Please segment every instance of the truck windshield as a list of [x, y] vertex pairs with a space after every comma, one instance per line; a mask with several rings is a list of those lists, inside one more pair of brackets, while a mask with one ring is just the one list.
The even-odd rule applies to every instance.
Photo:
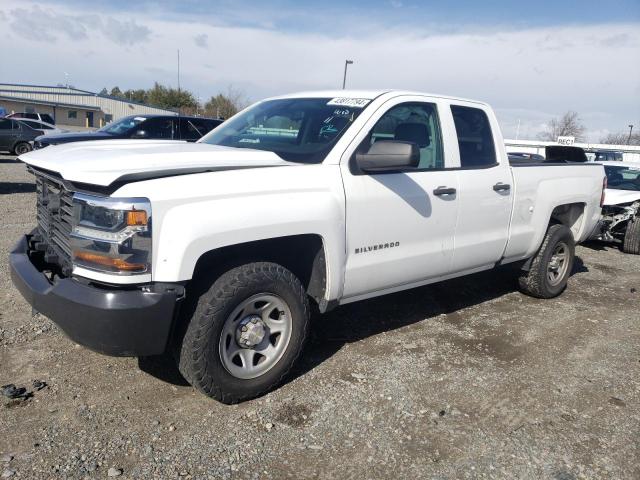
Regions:
[[287, 161], [307, 163], [317, 163], [322, 162], [333, 146], [369, 103], [368, 99], [340, 98], [296, 98], [265, 101], [257, 104], [221, 125], [203, 138], [201, 142], [215, 145], [271, 151]]
[[620, 190], [640, 191], [640, 167], [621, 167], [605, 166], [605, 171], [607, 178], [607, 182], [608, 188]]

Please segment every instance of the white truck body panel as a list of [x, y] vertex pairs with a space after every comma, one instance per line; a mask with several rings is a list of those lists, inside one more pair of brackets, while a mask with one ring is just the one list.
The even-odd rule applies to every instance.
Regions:
[[[586, 239], [598, 220], [603, 171], [598, 165], [510, 167], [496, 118], [488, 104], [410, 92], [355, 92], [341, 91], [298, 94], [280, 98], [344, 98], [367, 99], [370, 103], [333, 147], [322, 163], [307, 165], [284, 161], [273, 152], [164, 141], [105, 141], [70, 144], [40, 150], [20, 157], [27, 164], [60, 173], [65, 180], [105, 186], [126, 175], [161, 171], [170, 176], [126, 183], [110, 195], [114, 197], [146, 197], [151, 201], [153, 222], [153, 281], [170, 282], [190, 280], [199, 257], [212, 250], [257, 240], [304, 234], [318, 235], [323, 241], [327, 275], [325, 300], [344, 303], [486, 269], [499, 264], [530, 258], [539, 248], [555, 207], [572, 203], [585, 206], [581, 217], [571, 225], [577, 242]], [[437, 105], [446, 168], [370, 175], [353, 175], [349, 163], [356, 149], [379, 118], [392, 106], [406, 102], [422, 102]], [[451, 105], [469, 106], [484, 111], [490, 122], [498, 162], [488, 168], [462, 169]], [[435, 197], [432, 191], [442, 186], [455, 188], [457, 192], [452, 198]], [[74, 273], [104, 282], [104, 274], [94, 277], [91, 271], [81, 270]], [[189, 167], [224, 171], [183, 174]], [[494, 184], [509, 184], [509, 192], [493, 191]], [[124, 283], [123, 277], [112, 276], [112, 283]]]

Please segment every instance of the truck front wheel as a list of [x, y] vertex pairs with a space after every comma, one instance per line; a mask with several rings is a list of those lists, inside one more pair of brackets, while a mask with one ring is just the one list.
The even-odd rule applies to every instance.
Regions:
[[290, 271], [275, 263], [259, 262], [247, 264], [231, 269], [216, 279], [209, 279], [210, 286], [201, 288], [202, 293], [188, 314], [186, 330], [178, 349], [178, 366], [182, 374], [197, 390], [224, 403], [236, 403], [262, 395], [281, 384], [300, 355], [307, 335], [309, 322], [309, 306], [305, 290], [300, 282]]
[[640, 217], [635, 216], [628, 221], [623, 242], [623, 252], [633, 254], [640, 254]]
[[523, 271], [519, 279], [519, 285], [522, 292], [528, 295], [539, 298], [552, 298], [557, 296], [566, 288], [567, 282], [572, 270], [575, 256], [575, 244], [572, 232], [568, 227], [560, 224], [553, 224], [548, 229], [540, 249], [532, 259], [528, 271]]

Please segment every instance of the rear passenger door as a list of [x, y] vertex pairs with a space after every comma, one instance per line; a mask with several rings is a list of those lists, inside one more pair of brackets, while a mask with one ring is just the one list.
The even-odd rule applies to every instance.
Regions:
[[495, 136], [493, 132], [499, 132], [494, 116], [475, 104], [451, 104], [450, 110], [455, 128], [459, 153], [460, 165], [458, 172], [459, 193], [458, 198], [458, 220], [455, 235], [455, 248], [452, 272], [456, 272], [493, 265], [502, 257], [508, 238], [513, 191], [511, 171], [507, 163], [498, 161], [501, 141], [500, 135]]
[[[451, 128], [442, 129], [438, 110], [449, 105], [419, 96], [408, 96], [392, 99], [375, 112], [342, 158], [341, 168], [346, 197], [347, 239], [347, 260], [343, 298], [365, 297], [374, 292], [388, 290], [444, 276], [450, 272], [453, 255], [455, 230], [458, 205], [456, 193], [457, 187], [457, 171], [446, 169], [452, 155], [450, 138], [443, 138], [443, 132], [449, 132]], [[372, 144], [383, 140], [396, 140], [414, 143], [420, 148], [420, 167], [391, 172], [369, 173], [358, 171], [354, 155], [360, 151], [367, 151]], [[348, 107], [335, 112], [340, 115], [350, 115]]]
[[0, 150], [10, 150], [13, 146], [18, 131], [14, 130], [14, 122], [9, 119], [0, 119]]

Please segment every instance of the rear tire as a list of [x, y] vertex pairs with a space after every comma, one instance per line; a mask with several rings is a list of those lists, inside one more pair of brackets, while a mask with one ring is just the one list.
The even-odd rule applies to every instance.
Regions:
[[623, 242], [623, 252], [636, 255], [640, 254], [640, 217], [635, 216], [628, 221]]
[[190, 318], [182, 320], [188, 322], [184, 336], [177, 348], [177, 361], [180, 372], [194, 387], [206, 395], [228, 404], [236, 403], [260, 396], [280, 385], [286, 377], [302, 352], [309, 328], [309, 305], [305, 290], [300, 282], [290, 271], [275, 263], [258, 262], [243, 265], [232, 269], [215, 279], [207, 279], [211, 286], [202, 288], [194, 309], [185, 309]]
[[519, 285], [522, 292], [528, 295], [538, 298], [553, 298], [562, 293], [566, 287], [568, 279], [572, 271], [575, 255], [575, 243], [571, 230], [566, 226], [559, 224], [553, 224], [548, 229], [539, 251], [535, 255], [532, 260], [528, 271], [523, 271], [519, 279]]
[[14, 147], [14, 154], [17, 156], [27, 153], [32, 150], [32, 148], [30, 144], [26, 142], [18, 142]]

